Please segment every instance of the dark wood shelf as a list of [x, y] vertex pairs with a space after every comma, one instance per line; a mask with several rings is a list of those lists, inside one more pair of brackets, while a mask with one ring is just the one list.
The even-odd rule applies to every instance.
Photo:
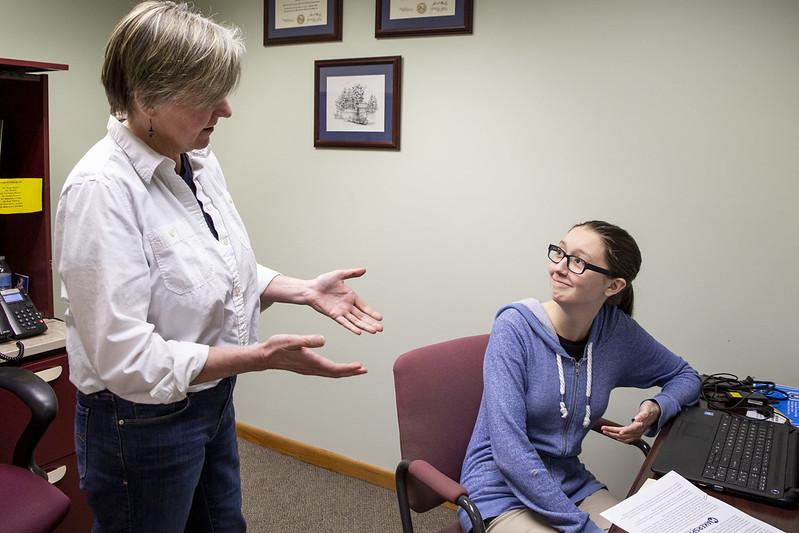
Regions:
[[52, 270], [49, 162], [48, 77], [44, 74], [29, 74], [33, 71], [67, 66], [38, 62], [0, 59], [0, 72], [14, 71], [24, 73], [24, 77], [0, 76], [0, 117], [3, 121], [2, 151], [0, 155], [0, 178], [42, 178], [42, 210], [34, 213], [0, 214], [0, 255], [4, 255], [14, 272], [29, 275], [29, 294], [37, 308], [47, 317], [52, 317], [54, 312], [52, 284]]
[[[29, 294], [37, 308], [48, 318], [54, 314], [51, 226], [48, 100], [48, 72], [68, 70], [67, 65], [34, 61], [0, 58], [0, 117], [3, 121], [2, 151], [0, 155], [0, 180], [7, 178], [36, 178], [42, 180], [41, 211], [30, 213], [0, 214], [0, 255], [4, 255], [14, 272], [29, 275]], [[36, 459], [45, 470], [54, 473], [52, 483], [70, 497], [72, 507], [57, 532], [89, 531], [93, 517], [84, 496], [79, 488], [74, 439], [75, 388], [69, 381], [68, 357], [62, 344], [49, 351], [12, 363], [45, 374], [58, 399], [58, 413], [36, 450]], [[30, 416], [26, 407], [9, 393], [0, 390], [0, 419], [4, 421], [0, 433], [0, 462], [8, 462], [15, 442]], [[35, 344], [35, 339], [25, 339], [26, 343]]]
[[50, 72], [55, 71], [65, 71], [69, 69], [68, 65], [63, 64], [5, 58], [0, 58], [0, 71], [8, 72], [25, 73]]

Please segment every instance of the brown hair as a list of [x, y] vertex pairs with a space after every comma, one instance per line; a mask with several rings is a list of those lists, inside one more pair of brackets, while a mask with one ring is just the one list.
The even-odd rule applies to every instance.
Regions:
[[608, 303], [616, 305], [627, 314], [631, 316], [633, 311], [634, 291], [632, 283], [640, 270], [642, 259], [640, 250], [636, 242], [627, 231], [617, 226], [604, 221], [592, 220], [577, 224], [573, 227], [586, 227], [596, 232], [603, 241], [608, 268], [614, 276], [623, 278], [628, 283], [622, 291], [608, 299]]
[[198, 106], [211, 105], [222, 99], [237, 85], [240, 75], [240, 62], [245, 49], [239, 29], [225, 27], [191, 10], [187, 4], [159, 0], [141, 2], [118, 22], [111, 34], [106, 48], [101, 77], [112, 113], [121, 119], [129, 115], [135, 94], [143, 105], [149, 106], [178, 101]]

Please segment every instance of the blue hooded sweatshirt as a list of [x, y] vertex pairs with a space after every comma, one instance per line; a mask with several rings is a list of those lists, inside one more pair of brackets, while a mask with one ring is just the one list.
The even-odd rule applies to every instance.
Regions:
[[[591, 425], [604, 415], [612, 389], [618, 387], [663, 387], [653, 399], [660, 405], [661, 417], [646, 432], [651, 437], [683, 407], [696, 401], [701, 383], [697, 373], [687, 362], [661, 345], [631, 318], [614, 305], [603, 306], [592, 323], [583, 357], [579, 362], [566, 354], [544, 309], [537, 300], [530, 299], [503, 307], [497, 313], [484, 360], [484, 390], [479, 412], [463, 465], [461, 480], [484, 518], [493, 517], [515, 508], [528, 508], [543, 516], [555, 530], [570, 533], [598, 533], [603, 531], [577, 506], [584, 498], [605, 487], [580, 463], [581, 444]], [[467, 517], [462, 510], [459, 515], [464, 532], [472, 529]]]

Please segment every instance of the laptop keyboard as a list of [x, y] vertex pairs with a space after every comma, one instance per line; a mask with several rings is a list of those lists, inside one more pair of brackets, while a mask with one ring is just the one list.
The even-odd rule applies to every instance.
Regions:
[[704, 478], [765, 493], [774, 432], [773, 424], [720, 412], [722, 418], [717, 430], [711, 450], [703, 472]]

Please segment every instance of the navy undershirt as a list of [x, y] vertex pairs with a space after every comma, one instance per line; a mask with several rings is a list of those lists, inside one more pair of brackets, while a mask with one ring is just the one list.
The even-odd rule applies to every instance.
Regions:
[[587, 343], [587, 337], [579, 341], [571, 341], [562, 337], [558, 335], [559, 342], [566, 352], [569, 355], [577, 361], [580, 361], [583, 356], [584, 351]]
[[209, 228], [214, 237], [218, 240], [219, 238], [212, 219], [204, 210], [202, 203], [197, 197], [197, 192], [193, 177], [193, 171], [189, 162], [188, 156], [184, 153], [180, 154], [181, 160], [181, 172], [180, 176], [189, 187], [197, 200], [202, 213]]

